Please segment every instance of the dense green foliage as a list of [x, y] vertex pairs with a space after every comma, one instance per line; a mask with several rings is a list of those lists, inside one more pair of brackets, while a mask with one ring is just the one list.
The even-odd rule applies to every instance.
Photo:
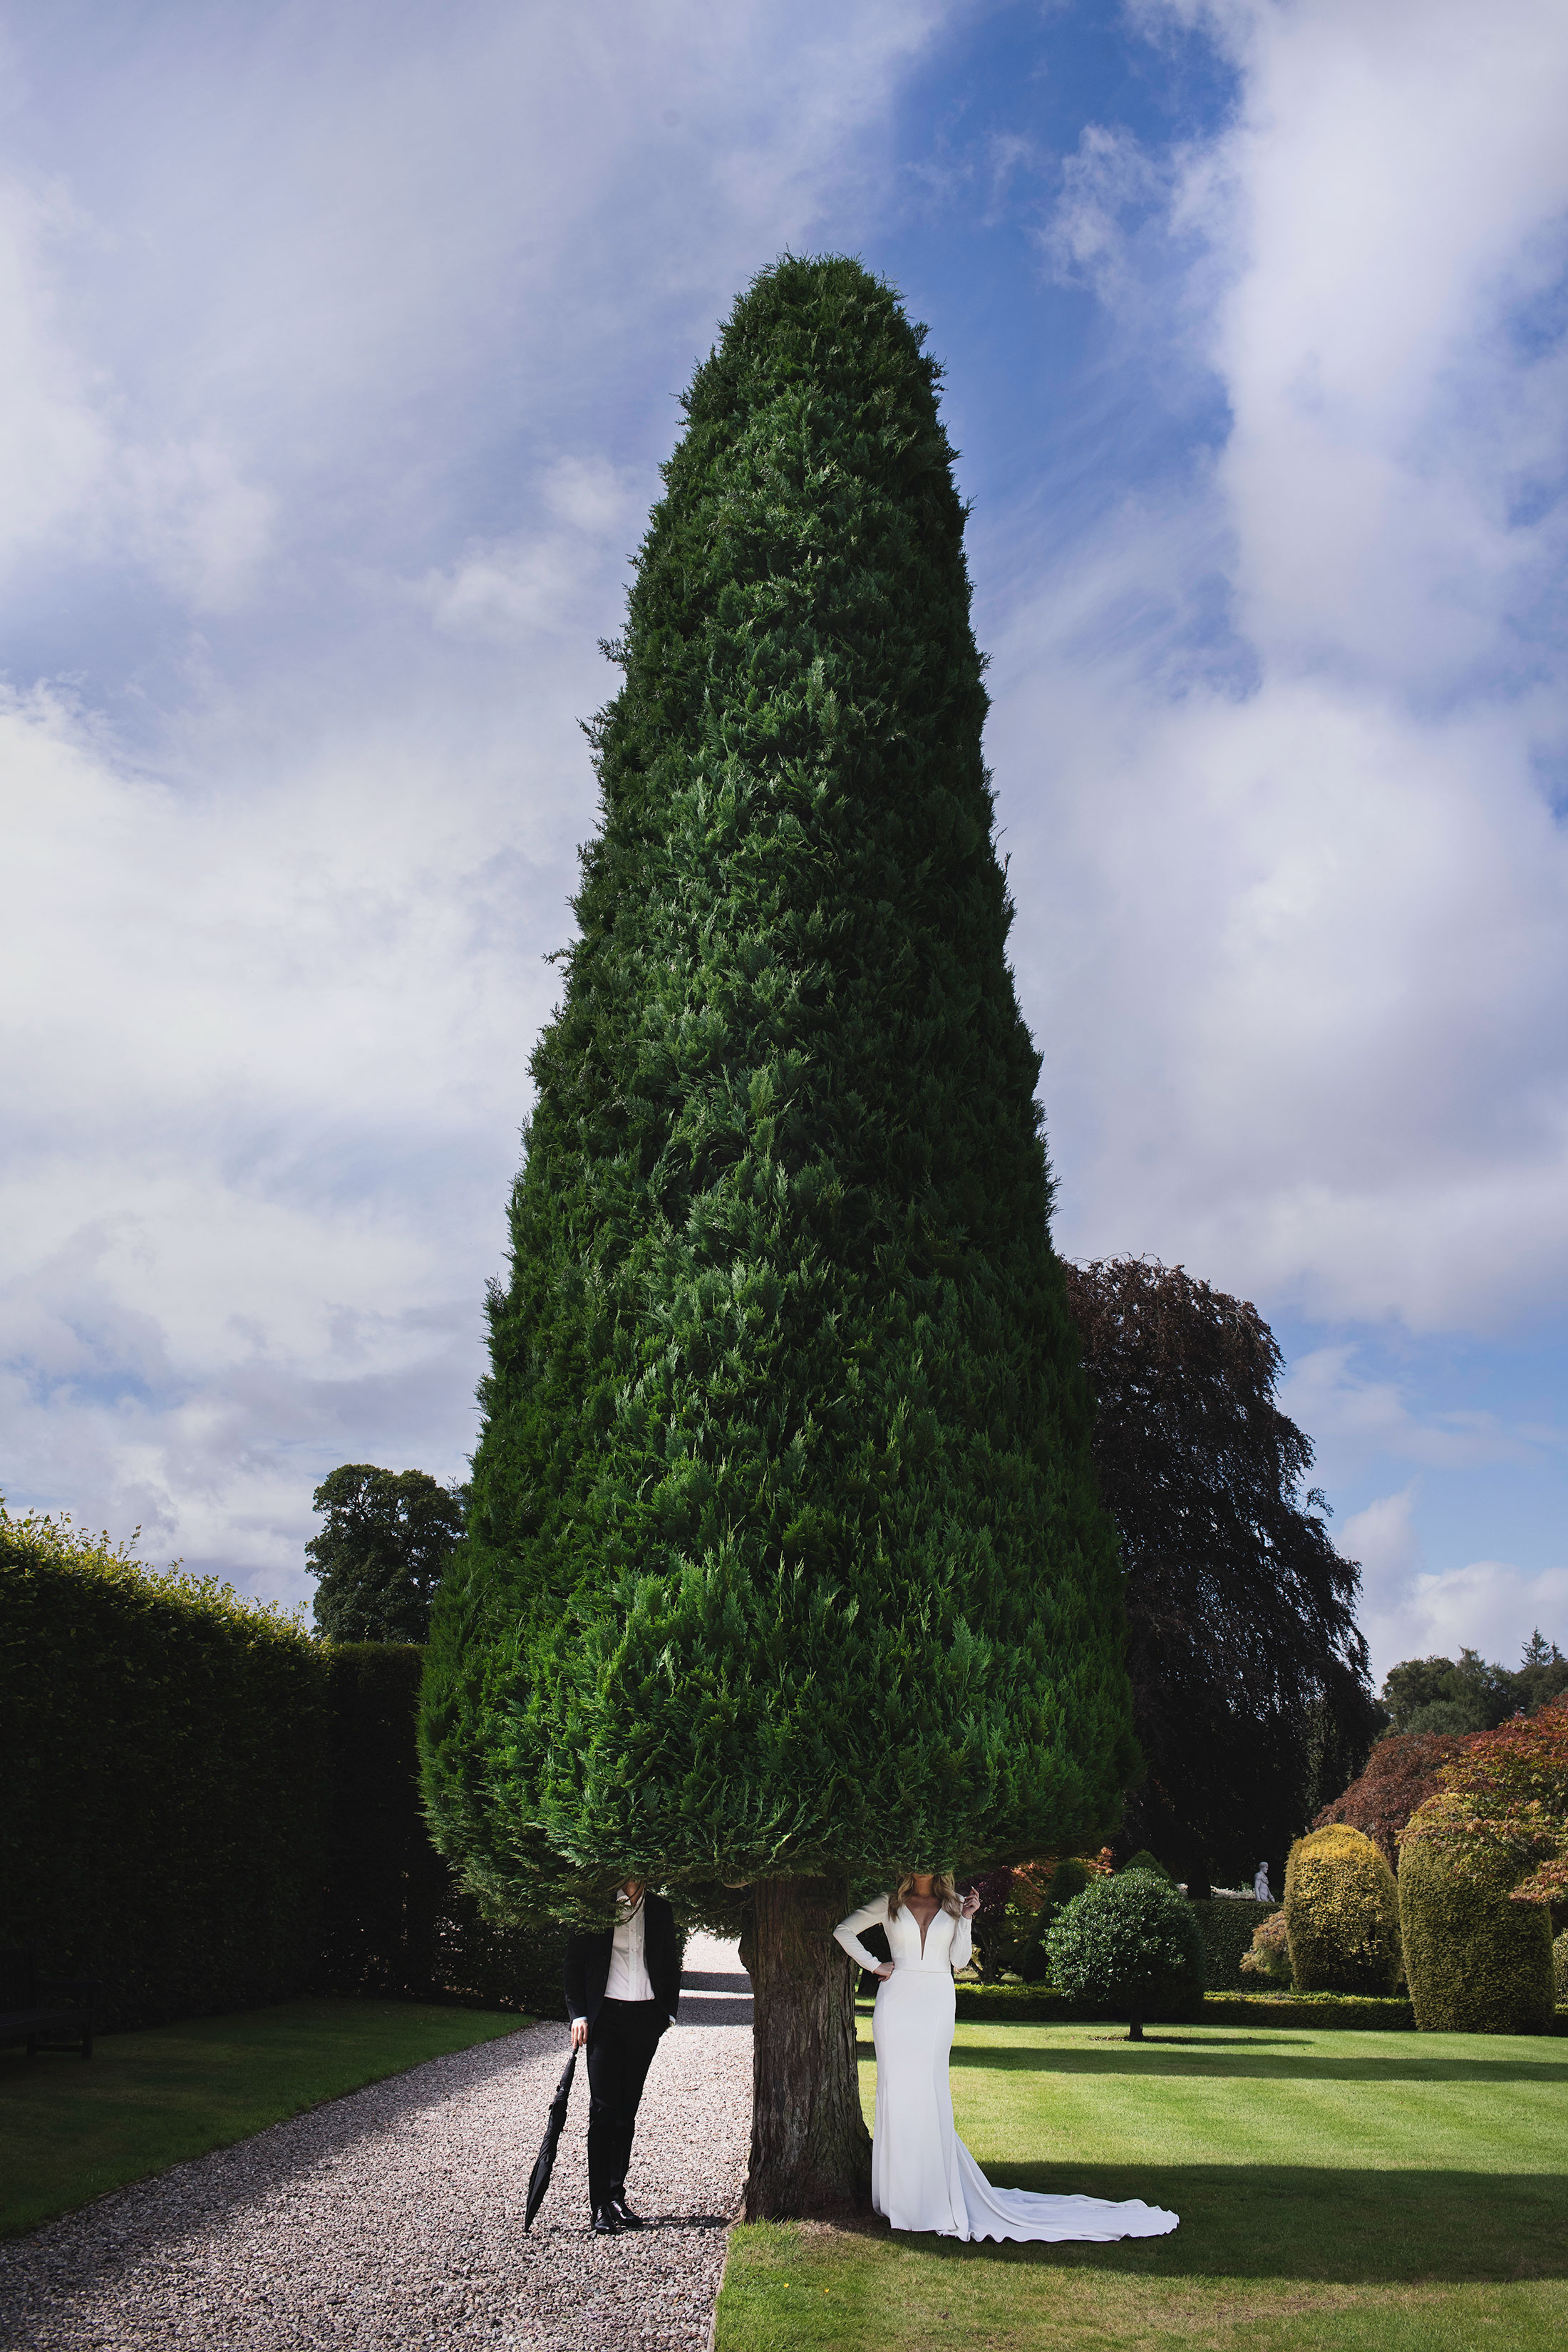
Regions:
[[1247, 1983], [1240, 1966], [1261, 1924], [1279, 1914], [1279, 1906], [1248, 1899], [1217, 1897], [1192, 1902], [1204, 1947], [1205, 1984], [1209, 1990], [1241, 1990]]
[[335, 1647], [325, 1654], [331, 1717], [326, 1895], [319, 1958], [311, 1980], [318, 1990], [560, 2013], [564, 1933], [549, 1919], [531, 1917], [502, 1924], [489, 1921], [431, 1843], [419, 1790], [416, 1727], [424, 1652], [416, 1645], [367, 1644]]
[[0, 1516], [0, 1716], [5, 1723], [5, 1801], [0, 1809], [0, 1942], [35, 1944], [51, 1972], [100, 1975], [109, 1988], [102, 2024], [123, 2025], [276, 2000], [303, 1987], [314, 1958], [322, 1864], [321, 1801], [327, 1748], [327, 1706], [319, 1652], [301, 1629], [211, 1580], [152, 1571], [59, 1522]]
[[1568, 1658], [1537, 1629], [1527, 1643], [1517, 1671], [1486, 1661], [1474, 1649], [1463, 1648], [1457, 1661], [1436, 1655], [1399, 1662], [1387, 1674], [1381, 1695], [1397, 1732], [1455, 1735], [1494, 1728], [1520, 1711], [1530, 1715], [1568, 1689]]
[[1273, 1334], [1253, 1306], [1156, 1261], [1116, 1259], [1067, 1270], [1068, 1293], [1096, 1401], [1093, 1455], [1122, 1544], [1135, 1728], [1147, 1774], [1129, 1796], [1125, 1839], [1152, 1847], [1194, 1894], [1251, 1879], [1261, 1859], [1277, 1874], [1290, 1841], [1360, 1768], [1382, 1717], [1369, 1693], [1365, 1645], [1354, 1620], [1360, 1570], [1333, 1548], [1321, 1494], [1307, 1487], [1313, 1445], [1276, 1401], [1282, 1358]]
[[1053, 1920], [1047, 1945], [1050, 1980], [1073, 2000], [1100, 2002], [1131, 2020], [1135, 2029], [1149, 2016], [1190, 2014], [1201, 2001], [1205, 1989], [1203, 1944], [1193, 1907], [1163, 1874], [1139, 1869], [1096, 1879]]
[[585, 854], [563, 1003], [533, 1055], [537, 1098], [511, 1208], [510, 1277], [495, 1294], [468, 1538], [442, 1587], [433, 1625], [426, 1712], [426, 1791], [443, 1844], [498, 1901], [550, 1881], [554, 1853], [586, 1884], [632, 1869], [668, 1883], [975, 1863], [1099, 1841], [1133, 1767], [1114, 1536], [1094, 1493], [1089, 1401], [1047, 1227], [1048, 1181], [1031, 1046], [1005, 959], [1009, 914], [980, 738], [986, 707], [936, 368], [889, 289], [849, 259], [784, 260], [754, 282], [695, 379], [631, 588], [621, 690], [593, 728], [603, 819]]
[[1552, 1952], [1555, 2000], [1558, 2004], [1568, 2003], [1568, 1930], [1564, 1930], [1552, 1940]]
[[1398, 1898], [1393, 1872], [1379, 1848], [1362, 1832], [1347, 1825], [1336, 1824], [1312, 1830], [1292, 1846], [1287, 1866], [1283, 1905], [1293, 1979], [1300, 1991], [1333, 1991], [1393, 1996], [1400, 1978], [1401, 1950]]
[[313, 1504], [327, 1524], [305, 1547], [307, 1561], [319, 1581], [313, 1610], [321, 1636], [339, 1643], [423, 1643], [427, 1635], [432, 1600], [463, 1530], [463, 1496], [418, 1469], [396, 1473], [366, 1465], [344, 1465], [334, 1470], [314, 1491]]
[[46, 1973], [97, 1975], [107, 1989], [100, 2025], [119, 2028], [280, 2000], [307, 1988], [559, 2011], [562, 1935], [550, 1921], [490, 1924], [432, 1847], [420, 1804], [416, 1733], [422, 1652], [408, 1646], [323, 1647], [272, 1610], [247, 1602], [216, 1582], [155, 1571], [60, 1523], [0, 1515], [0, 1713], [6, 1726], [5, 1803], [0, 1810], [0, 1942], [36, 1945]]
[[1474, 1875], [1473, 1862], [1458, 1846], [1423, 1838], [1404, 1844], [1397, 1894], [1405, 1967], [1418, 2028], [1478, 2032], [1544, 2032], [1553, 2026], [1554, 1997], [1551, 1924], [1546, 1906], [1510, 1903], [1508, 1872], [1499, 1870], [1489, 1884]]

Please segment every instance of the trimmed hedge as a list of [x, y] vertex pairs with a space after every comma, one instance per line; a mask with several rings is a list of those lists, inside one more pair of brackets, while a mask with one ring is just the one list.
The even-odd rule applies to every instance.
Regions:
[[153, 1572], [63, 1523], [0, 1515], [0, 1712], [6, 1724], [5, 1802], [0, 1810], [0, 1942], [37, 1945], [50, 1973], [100, 1975], [108, 1988], [100, 2023], [121, 2028], [284, 2000], [308, 1982], [317, 1948], [323, 1855], [321, 1791], [327, 1768], [327, 1699], [317, 1646], [278, 1612], [246, 1602], [216, 1580]]
[[1337, 1823], [1310, 1831], [1292, 1845], [1287, 1863], [1284, 1904], [1291, 1966], [1298, 1990], [1392, 1996], [1399, 1980], [1401, 1959], [1399, 1901], [1393, 1872], [1380, 1849], [1362, 1831]]
[[1241, 1972], [1241, 1963], [1260, 1924], [1279, 1911], [1280, 1905], [1255, 1900], [1217, 1897], [1193, 1899], [1192, 1907], [1204, 1945], [1205, 1986], [1210, 1992], [1245, 1990], [1247, 1982]]
[[1421, 2030], [1527, 2033], [1552, 2031], [1554, 1997], [1551, 1923], [1545, 1905], [1510, 1902], [1506, 1876], [1477, 1879], [1459, 1866], [1465, 1861], [1474, 1871], [1477, 1857], [1429, 1839], [1407, 1840], [1402, 1847], [1398, 1890], [1406, 1971], [1417, 2025]]
[[487, 1920], [430, 1843], [418, 1780], [417, 1715], [425, 1652], [418, 1644], [355, 1643], [332, 1646], [323, 1654], [331, 1702], [332, 1766], [328, 1837], [328, 1886], [315, 1990], [555, 2013], [561, 2010], [565, 1930], [546, 1920], [503, 1927]]
[[1415, 2021], [1410, 2001], [1403, 1997], [1346, 1994], [1333, 1991], [1299, 1992], [1228, 1993], [1211, 1997], [1205, 2002], [1205, 2021], [1248, 2024], [1288, 2024], [1352, 2030], [1414, 2030]]
[[417, 1780], [416, 1718], [424, 1651], [410, 1645], [321, 1645], [275, 1610], [245, 1601], [216, 1580], [154, 1571], [59, 1522], [10, 1519], [0, 1508], [0, 1713], [6, 1725], [5, 1804], [0, 1810], [0, 1943], [34, 1944], [48, 1974], [93, 1974], [105, 1982], [102, 2031], [273, 2003], [310, 1989], [559, 2013], [563, 1931], [549, 1922], [492, 1925], [431, 1846]]

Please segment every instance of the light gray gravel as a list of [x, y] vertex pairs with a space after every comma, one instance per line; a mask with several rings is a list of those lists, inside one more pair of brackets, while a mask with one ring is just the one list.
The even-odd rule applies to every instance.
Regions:
[[699, 2352], [707, 2344], [730, 2222], [739, 2203], [749, 2139], [752, 2063], [749, 1989], [731, 1948], [698, 1938], [689, 1948], [680, 2023], [663, 2039], [645, 2091], [627, 2195], [653, 2226], [607, 2240], [586, 2230], [586, 2077], [581, 2060], [550, 2195], [530, 2235], [521, 2231], [527, 2183], [569, 2042], [565, 2024], [548, 2023], [416, 2069], [95, 2203], [0, 2250], [0, 2342], [34, 2352], [152, 2352], [196, 2345], [210, 2352], [295, 2352], [295, 2347], [518, 2347], [539, 2352]]

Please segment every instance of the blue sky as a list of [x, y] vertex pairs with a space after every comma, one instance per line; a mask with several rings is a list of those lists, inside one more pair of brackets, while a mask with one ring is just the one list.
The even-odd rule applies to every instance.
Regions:
[[504, 1200], [593, 786], [578, 721], [610, 690], [601, 659], [687, 378], [742, 284], [782, 249], [852, 249], [899, 283], [944, 361], [994, 704], [990, 730], [1023, 999], [1041, 1047], [1064, 1252], [1159, 1254], [1258, 1301], [1288, 1352], [1287, 1403], [1312, 1435], [1377, 1662], [1466, 1641], [1509, 1659], [1536, 1622], [1568, 1646], [1568, 724], [1562, 661], [1568, 344], [1568, 20], [1551, 0], [1193, 0], [606, 5], [53, 5], [0, 6], [0, 583], [6, 923], [0, 929], [0, 1488], [289, 1601], [306, 1598], [311, 1486], [345, 1458], [459, 1474], [473, 1437], [482, 1286], [502, 1259]]

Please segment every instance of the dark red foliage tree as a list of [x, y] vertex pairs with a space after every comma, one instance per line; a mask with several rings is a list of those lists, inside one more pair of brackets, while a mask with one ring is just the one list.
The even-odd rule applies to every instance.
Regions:
[[1102, 1490], [1121, 1538], [1135, 1726], [1148, 1775], [1130, 1799], [1121, 1843], [1148, 1846], [1188, 1885], [1250, 1878], [1260, 1858], [1281, 1870], [1286, 1850], [1324, 1798], [1360, 1769], [1381, 1717], [1368, 1687], [1366, 1646], [1353, 1618], [1360, 1569], [1333, 1549], [1321, 1493], [1302, 1489], [1314, 1455], [1310, 1439], [1279, 1409], [1275, 1392], [1283, 1358], [1257, 1308], [1158, 1262], [1122, 1258], [1067, 1269], [1069, 1297], [1097, 1404], [1093, 1449]]
[[1441, 1770], [1469, 1745], [1471, 1734], [1394, 1734], [1381, 1738], [1372, 1749], [1363, 1772], [1337, 1798], [1316, 1813], [1314, 1828], [1340, 1822], [1358, 1829], [1378, 1845], [1394, 1868], [1398, 1864], [1397, 1835], [1416, 1810], [1441, 1789]]

